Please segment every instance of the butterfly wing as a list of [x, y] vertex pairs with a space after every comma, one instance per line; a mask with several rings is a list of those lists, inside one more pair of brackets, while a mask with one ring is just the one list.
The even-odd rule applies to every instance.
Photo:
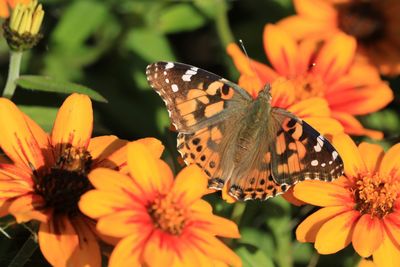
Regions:
[[343, 162], [335, 148], [324, 137], [308, 124], [285, 110], [277, 108], [273, 108], [271, 114], [268, 137], [261, 141], [261, 145], [268, 148], [260, 150], [259, 160], [254, 165], [250, 171], [232, 179], [229, 191], [231, 195], [240, 200], [259, 199], [265, 200], [285, 192], [293, 185], [300, 181], [310, 179], [314, 179], [326, 181], [331, 181], [340, 177], [343, 173]]
[[193, 133], [214, 124], [217, 124], [244, 107], [245, 102], [251, 101], [250, 95], [235, 84], [219, 76], [196, 67], [180, 63], [166, 62], [157, 62], [148, 66], [146, 72], [149, 83], [162, 98], [167, 106], [172, 122], [178, 131], [186, 133]]
[[233, 165], [221, 167], [221, 159], [227, 154], [226, 150], [231, 136], [235, 132], [231, 127], [240, 121], [245, 109], [252, 99], [248, 93], [237, 85], [219, 76], [196, 67], [180, 63], [164, 62], [157, 62], [148, 66], [146, 72], [149, 83], [163, 99], [167, 107], [172, 122], [179, 132], [177, 143], [178, 150], [187, 165], [196, 163], [209, 177], [209, 188], [221, 189], [229, 175], [225, 170], [232, 169]]

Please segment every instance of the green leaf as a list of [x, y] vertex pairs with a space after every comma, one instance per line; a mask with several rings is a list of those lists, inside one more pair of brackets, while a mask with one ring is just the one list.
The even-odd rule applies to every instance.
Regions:
[[50, 132], [53, 126], [53, 123], [55, 120], [58, 109], [58, 108], [53, 107], [37, 106], [31, 106], [19, 105], [18, 107], [33, 120], [43, 128], [46, 132]]
[[63, 81], [56, 80], [52, 78], [44, 76], [28, 75], [24, 75], [19, 77], [16, 81], [17, 85], [21, 86], [23, 88], [30, 89], [47, 92], [52, 92], [65, 94], [78, 93], [86, 94], [94, 100], [101, 102], [108, 102], [105, 98], [95, 91], [89, 88], [82, 85], [77, 84]]
[[159, 30], [165, 33], [174, 33], [182, 31], [188, 31], [196, 29], [204, 25], [206, 21], [205, 17], [198, 12], [192, 5], [188, 4], [177, 4], [170, 7], [163, 9], [161, 14], [158, 20], [158, 24], [157, 26]]
[[68, 8], [61, 17], [61, 20], [58, 24], [53, 33], [52, 38], [55, 42], [61, 44], [65, 47], [74, 47], [78, 46], [87, 40], [88, 37], [98, 29], [102, 23], [107, 21], [108, 17], [107, 12], [107, 8], [103, 2], [99, 1], [74, 1]]
[[240, 240], [238, 241], [242, 244], [246, 244], [251, 245], [262, 250], [264, 252], [269, 255], [274, 253], [274, 243], [272, 237], [265, 232], [262, 231], [257, 229], [248, 227], [245, 227], [240, 230], [241, 236]]
[[274, 267], [273, 261], [264, 253], [260, 250], [256, 250], [253, 254], [244, 247], [240, 247], [235, 251], [241, 258], [243, 262], [243, 266], [245, 267], [249, 266], [250, 267], [257, 266], [270, 267]]
[[216, 5], [218, 0], [194, 0], [194, 5], [198, 8], [205, 14], [209, 17], [212, 18], [216, 16], [217, 12]]
[[158, 61], [162, 60], [169, 61], [174, 61], [175, 59], [172, 50], [166, 37], [162, 34], [158, 33], [151, 29], [143, 28], [135, 28], [129, 32], [126, 38], [125, 44], [127, 48], [148, 62]]

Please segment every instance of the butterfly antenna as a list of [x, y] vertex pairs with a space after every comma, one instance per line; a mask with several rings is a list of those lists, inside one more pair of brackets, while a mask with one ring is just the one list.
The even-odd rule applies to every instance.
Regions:
[[243, 42], [242, 39], [239, 39], [239, 42], [242, 49], [247, 58], [248, 62], [249, 65], [251, 69], [255, 74], [259, 80], [261, 84], [262, 79], [261, 78], [256, 70], [256, 69], [250, 59], [250, 57], [249, 57]]

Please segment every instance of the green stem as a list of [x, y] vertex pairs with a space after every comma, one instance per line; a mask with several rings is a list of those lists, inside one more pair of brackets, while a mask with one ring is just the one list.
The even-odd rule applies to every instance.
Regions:
[[3, 92], [3, 97], [5, 97], [11, 99], [14, 94], [16, 88], [16, 84], [15, 82], [16, 80], [19, 76], [20, 72], [20, 68], [23, 52], [19, 51], [11, 51], [10, 56], [10, 62], [9, 67], [8, 76], [5, 88]]
[[240, 223], [244, 212], [246, 207], [246, 204], [242, 202], [236, 202], [234, 205], [234, 207], [231, 216], [231, 220], [233, 221], [239, 226]]
[[8, 266], [9, 267], [20, 267], [24, 266], [36, 250], [38, 248], [38, 244], [34, 236], [31, 235], [27, 240]]
[[216, 17], [215, 19], [217, 32], [224, 48], [226, 48], [228, 44], [234, 41], [233, 35], [230, 29], [229, 24], [227, 13], [228, 8], [226, 4], [225, 0], [215, 0], [217, 11]]

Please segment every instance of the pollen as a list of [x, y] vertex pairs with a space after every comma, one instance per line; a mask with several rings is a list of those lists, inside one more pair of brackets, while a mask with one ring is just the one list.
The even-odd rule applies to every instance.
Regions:
[[180, 235], [182, 232], [185, 225], [186, 219], [186, 210], [181, 208], [181, 206], [168, 195], [164, 196], [160, 196], [151, 203], [148, 208], [148, 212], [152, 219], [155, 226], [156, 227], [172, 235]]
[[380, 173], [373, 174], [368, 173], [364, 174], [360, 174], [356, 182], [355, 187], [354, 196], [356, 203], [356, 209], [360, 211], [363, 214], [369, 214], [374, 217], [382, 218], [393, 211], [395, 200], [397, 199], [397, 195], [400, 188], [398, 181], [393, 181], [388, 177], [383, 177], [378, 174]]

